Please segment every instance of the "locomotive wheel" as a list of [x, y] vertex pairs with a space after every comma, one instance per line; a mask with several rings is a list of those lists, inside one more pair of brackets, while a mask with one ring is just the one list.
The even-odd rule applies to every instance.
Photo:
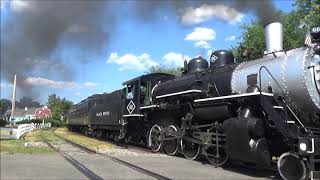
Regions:
[[148, 139], [148, 146], [152, 151], [157, 152], [161, 149], [162, 144], [160, 140], [161, 132], [161, 127], [157, 125], [156, 125], [152, 126], [152, 127], [149, 132]]
[[195, 160], [198, 156], [200, 153], [200, 149], [201, 149], [199, 144], [188, 141], [181, 139], [181, 148], [182, 152], [185, 157], [186, 158], [191, 160]]
[[228, 161], [229, 157], [227, 153], [224, 148], [220, 147], [217, 148], [216, 146], [208, 146], [210, 147], [206, 148], [206, 157], [209, 162], [213, 165], [217, 167], [223, 166], [227, 161]]
[[[162, 143], [162, 147], [165, 153], [172, 156], [176, 154], [178, 149], [178, 143], [177, 139], [174, 139], [170, 140], [164, 140]], [[170, 125], [169, 127], [168, 125], [168, 129], [172, 132], [176, 132], [177, 130], [177, 129], [174, 125]], [[171, 138], [174, 136], [169, 136], [171, 135], [167, 136], [165, 137], [167, 138]]]

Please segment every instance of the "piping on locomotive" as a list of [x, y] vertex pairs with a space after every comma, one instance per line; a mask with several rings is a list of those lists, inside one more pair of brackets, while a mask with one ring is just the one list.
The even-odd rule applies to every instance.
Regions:
[[210, 65], [205, 59], [198, 57], [186, 62], [183, 68], [181, 77], [160, 73], [144, 75], [123, 83], [124, 88], [108, 94], [99, 94], [91, 96], [73, 107], [69, 114], [67, 125], [70, 130], [93, 134], [94, 136], [106, 138], [118, 141], [142, 143], [154, 151], [162, 151], [171, 156], [181, 152], [186, 158], [194, 160], [200, 155], [205, 156], [210, 163], [216, 166], [221, 166], [230, 161], [238, 161], [266, 167], [277, 167], [282, 179], [318, 179], [320, 174], [320, 28], [311, 29], [312, 45], [287, 51], [282, 49], [282, 23], [274, 22], [265, 26], [266, 51], [264, 57], [253, 61], [235, 63], [233, 54], [225, 49], [213, 52], [210, 59]]

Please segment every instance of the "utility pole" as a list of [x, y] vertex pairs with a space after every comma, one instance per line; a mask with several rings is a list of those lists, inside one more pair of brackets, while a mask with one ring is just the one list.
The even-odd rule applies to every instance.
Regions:
[[12, 104], [11, 115], [10, 117], [11, 125], [15, 125], [14, 117], [15, 113], [15, 106], [16, 90], [16, 73], [14, 76], [13, 89], [12, 100]]

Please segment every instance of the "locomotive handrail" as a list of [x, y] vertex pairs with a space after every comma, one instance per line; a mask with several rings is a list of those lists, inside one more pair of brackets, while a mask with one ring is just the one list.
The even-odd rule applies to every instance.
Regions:
[[320, 91], [317, 84], [316, 75], [315, 66], [313, 65], [314, 66], [309, 66], [308, 69], [312, 68], [313, 70], [313, 78], [315, 83], [315, 87], [316, 87], [318, 93], [320, 94]]
[[[304, 129], [307, 133], [308, 131], [305, 127], [304, 125], [299, 119], [296, 115], [287, 104], [285, 100], [284, 101], [285, 95], [286, 97], [285, 92], [281, 87], [280, 85], [271, 73], [266, 66], [261, 66], [259, 70], [259, 88], [260, 94], [262, 94], [262, 90], [261, 73], [262, 69], [265, 69], [270, 76], [278, 86], [284, 95], [284, 98], [282, 98], [282, 100], [286, 107], [286, 109], [289, 109], [290, 112], [299, 123]], [[286, 110], [286, 115], [287, 113], [287, 112]]]
[[277, 85], [280, 89], [284, 95], [285, 98], [285, 95], [286, 97], [285, 92], [281, 87], [280, 85], [268, 69], [267, 67], [263, 66], [261, 66], [259, 70], [259, 89], [261, 95], [262, 91], [262, 86], [261, 77], [261, 73], [262, 69], [265, 69]]

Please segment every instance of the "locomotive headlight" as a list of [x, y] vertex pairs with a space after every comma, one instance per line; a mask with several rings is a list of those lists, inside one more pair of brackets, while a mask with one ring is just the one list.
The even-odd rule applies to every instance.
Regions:
[[300, 143], [299, 147], [301, 151], [306, 151], [307, 147], [306, 143]]

